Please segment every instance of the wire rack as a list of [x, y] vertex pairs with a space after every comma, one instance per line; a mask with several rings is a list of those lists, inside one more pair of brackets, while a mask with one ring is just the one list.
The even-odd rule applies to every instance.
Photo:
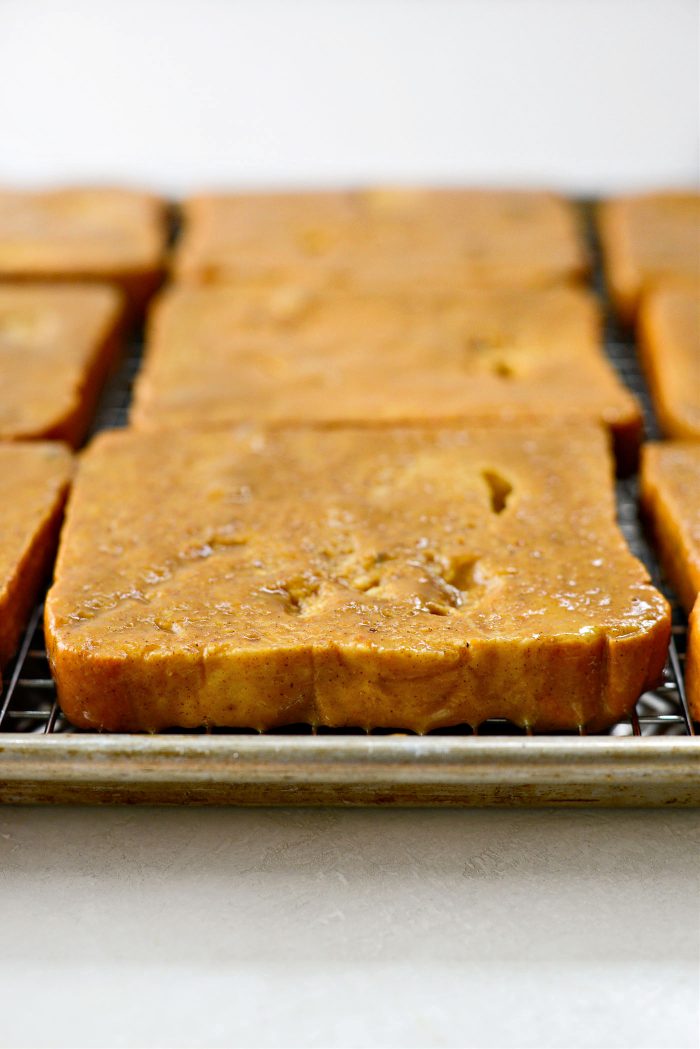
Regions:
[[[619, 524], [632, 550], [647, 566], [654, 582], [668, 597], [673, 609], [672, 637], [663, 682], [658, 688], [641, 696], [630, 717], [622, 720], [604, 734], [615, 736], [694, 736], [695, 729], [687, 704], [684, 685], [684, 669], [687, 634], [687, 620], [673, 593], [666, 584], [640, 522], [636, 477], [617, 482], [617, 503]], [[33, 612], [16, 657], [4, 677], [4, 688], [0, 696], [0, 733], [60, 734], [77, 733], [61, 714], [48, 664], [43, 634], [43, 604], [39, 604]], [[594, 263], [593, 283], [604, 305], [606, 314], [605, 345], [608, 356], [625, 383], [636, 395], [644, 410], [646, 434], [650, 439], [660, 436], [631, 336], [618, 327], [608, 304], [590, 207], [584, 204], [583, 213]], [[134, 379], [139, 369], [142, 352], [142, 339], [140, 335], [132, 340], [120, 366], [108, 384], [97, 412], [93, 432], [125, 425]], [[521, 736], [531, 734], [502, 719], [490, 719], [475, 730], [466, 725], [436, 731], [430, 735]], [[311, 728], [302, 724], [271, 731], [266, 735], [365, 735], [364, 730]], [[252, 730], [203, 729], [184, 732], [180, 730], [169, 733], [190, 735], [207, 732], [236, 735], [255, 734]], [[392, 730], [373, 730], [372, 735], [388, 735]]]

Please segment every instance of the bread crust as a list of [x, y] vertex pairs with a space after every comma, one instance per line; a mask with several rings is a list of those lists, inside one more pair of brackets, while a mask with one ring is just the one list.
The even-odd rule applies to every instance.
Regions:
[[663, 432], [668, 437], [682, 439], [700, 439], [700, 284], [694, 288], [689, 285], [666, 283], [646, 297], [641, 307], [639, 316], [640, 350], [641, 359], [654, 404], [655, 411]]
[[688, 639], [686, 655], [685, 682], [687, 699], [691, 716], [695, 722], [700, 722], [700, 597], [698, 597], [690, 613]]
[[0, 346], [3, 363], [3, 383], [0, 389], [0, 440], [59, 440], [76, 448], [85, 437], [104, 383], [118, 356], [124, 323], [124, 302], [120, 291], [108, 285], [89, 284], [57, 285], [28, 283], [24, 285], [0, 285]]
[[73, 460], [65, 445], [34, 442], [34, 444], [0, 444], [0, 503], [3, 509], [0, 524], [0, 671], [14, 654], [30, 613], [51, 566], [56, 548], [65, 499], [72, 474]]
[[690, 613], [700, 588], [700, 443], [676, 441], [643, 445], [640, 476], [640, 492], [642, 505], [650, 524], [664, 571], [686, 612]]
[[697, 290], [700, 283], [700, 194], [688, 192], [659, 192], [618, 198], [603, 202], [598, 208], [598, 225], [608, 286], [619, 318], [626, 325], [633, 325], [644, 296], [666, 280], [687, 280], [693, 282]]

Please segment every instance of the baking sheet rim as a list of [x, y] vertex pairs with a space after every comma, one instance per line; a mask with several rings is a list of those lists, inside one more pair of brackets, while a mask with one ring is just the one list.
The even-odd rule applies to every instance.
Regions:
[[181, 802], [185, 800], [239, 804], [441, 804], [657, 804], [700, 805], [700, 751], [693, 737], [613, 737], [601, 738], [555, 737], [467, 737], [211, 736], [67, 735], [48, 736], [6, 732], [0, 736], [0, 801], [109, 801], [112, 790], [116, 801]]

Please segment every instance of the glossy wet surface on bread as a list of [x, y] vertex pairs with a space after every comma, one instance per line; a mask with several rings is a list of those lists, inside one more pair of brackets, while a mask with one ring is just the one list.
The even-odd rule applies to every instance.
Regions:
[[49, 437], [64, 440], [73, 445], [79, 444], [89, 423], [99, 390], [117, 351], [117, 335], [123, 312], [122, 298], [116, 289], [106, 286], [31, 284], [0, 284], [0, 439], [32, 439]]
[[428, 300], [349, 294], [319, 295], [291, 286], [273, 293], [236, 291], [228, 288], [173, 289], [155, 306], [148, 334], [146, 358], [136, 385], [131, 421], [140, 427], [179, 426], [246, 419], [298, 423], [438, 422], [480, 418], [589, 417], [609, 425], [626, 459], [633, 459], [642, 425], [638, 403], [617, 378], [602, 353], [599, 309], [585, 291], [562, 287], [539, 292], [487, 291]]
[[178, 279], [199, 282], [232, 282], [240, 286], [273, 287], [290, 282], [314, 288], [347, 287], [375, 290], [404, 290], [416, 294], [429, 287], [455, 291], [469, 285], [538, 287], [558, 281], [577, 279], [585, 274], [588, 260], [572, 205], [550, 193], [503, 191], [401, 189], [376, 189], [363, 191], [307, 193], [218, 195], [192, 197], [184, 203], [184, 231], [176, 254], [175, 274]]
[[50, 566], [57, 539], [60, 515], [73, 468], [73, 459], [64, 445], [49, 443], [14, 444], [0, 442], [0, 670], [12, 656], [27, 618]]
[[298, 722], [342, 726], [411, 728], [420, 731], [498, 716], [541, 729], [603, 727], [617, 720], [658, 677], [664, 662], [669, 633], [669, 610], [615, 527], [611, 464], [603, 432], [593, 425], [570, 425], [564, 435], [560, 427], [478, 427], [460, 430], [223, 431], [180, 434], [107, 434], [99, 437], [84, 458], [70, 507], [46, 615], [47, 642], [63, 710], [79, 726], [125, 730], [208, 724], [260, 728]]
[[697, 286], [672, 284], [661, 287], [646, 298], [640, 313], [640, 352], [653, 399], [655, 411], [665, 435], [669, 437], [700, 439], [700, 279]]

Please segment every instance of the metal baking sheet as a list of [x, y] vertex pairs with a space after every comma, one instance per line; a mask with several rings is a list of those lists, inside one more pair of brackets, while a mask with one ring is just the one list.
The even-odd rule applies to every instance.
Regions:
[[[618, 519], [628, 541], [674, 604], [673, 639], [663, 684], [642, 697], [630, 717], [599, 736], [557, 735], [530, 736], [504, 721], [492, 720], [475, 732], [466, 725], [421, 737], [407, 733], [313, 730], [301, 725], [267, 734], [225, 731], [110, 736], [76, 731], [62, 718], [47, 663], [41, 624], [41, 605], [37, 606], [0, 697], [0, 801], [10, 803], [94, 803], [348, 805], [556, 805], [687, 806], [700, 804], [700, 751], [684, 697], [683, 672], [687, 620], [664, 583], [639, 521], [635, 478], [617, 483]], [[645, 408], [647, 436], [659, 436], [631, 340], [608, 315], [606, 347], [611, 360]], [[132, 380], [139, 366], [140, 342], [135, 338], [122, 367], [106, 389], [95, 429], [124, 424]], [[595, 282], [605, 301], [600, 268], [596, 265]]]
[[700, 804], [700, 750], [693, 738], [593, 738], [404, 737], [134, 736], [26, 736], [10, 734], [0, 737], [0, 801], [9, 802], [294, 805], [489, 806], [494, 805], [565, 806], [690, 806]]

